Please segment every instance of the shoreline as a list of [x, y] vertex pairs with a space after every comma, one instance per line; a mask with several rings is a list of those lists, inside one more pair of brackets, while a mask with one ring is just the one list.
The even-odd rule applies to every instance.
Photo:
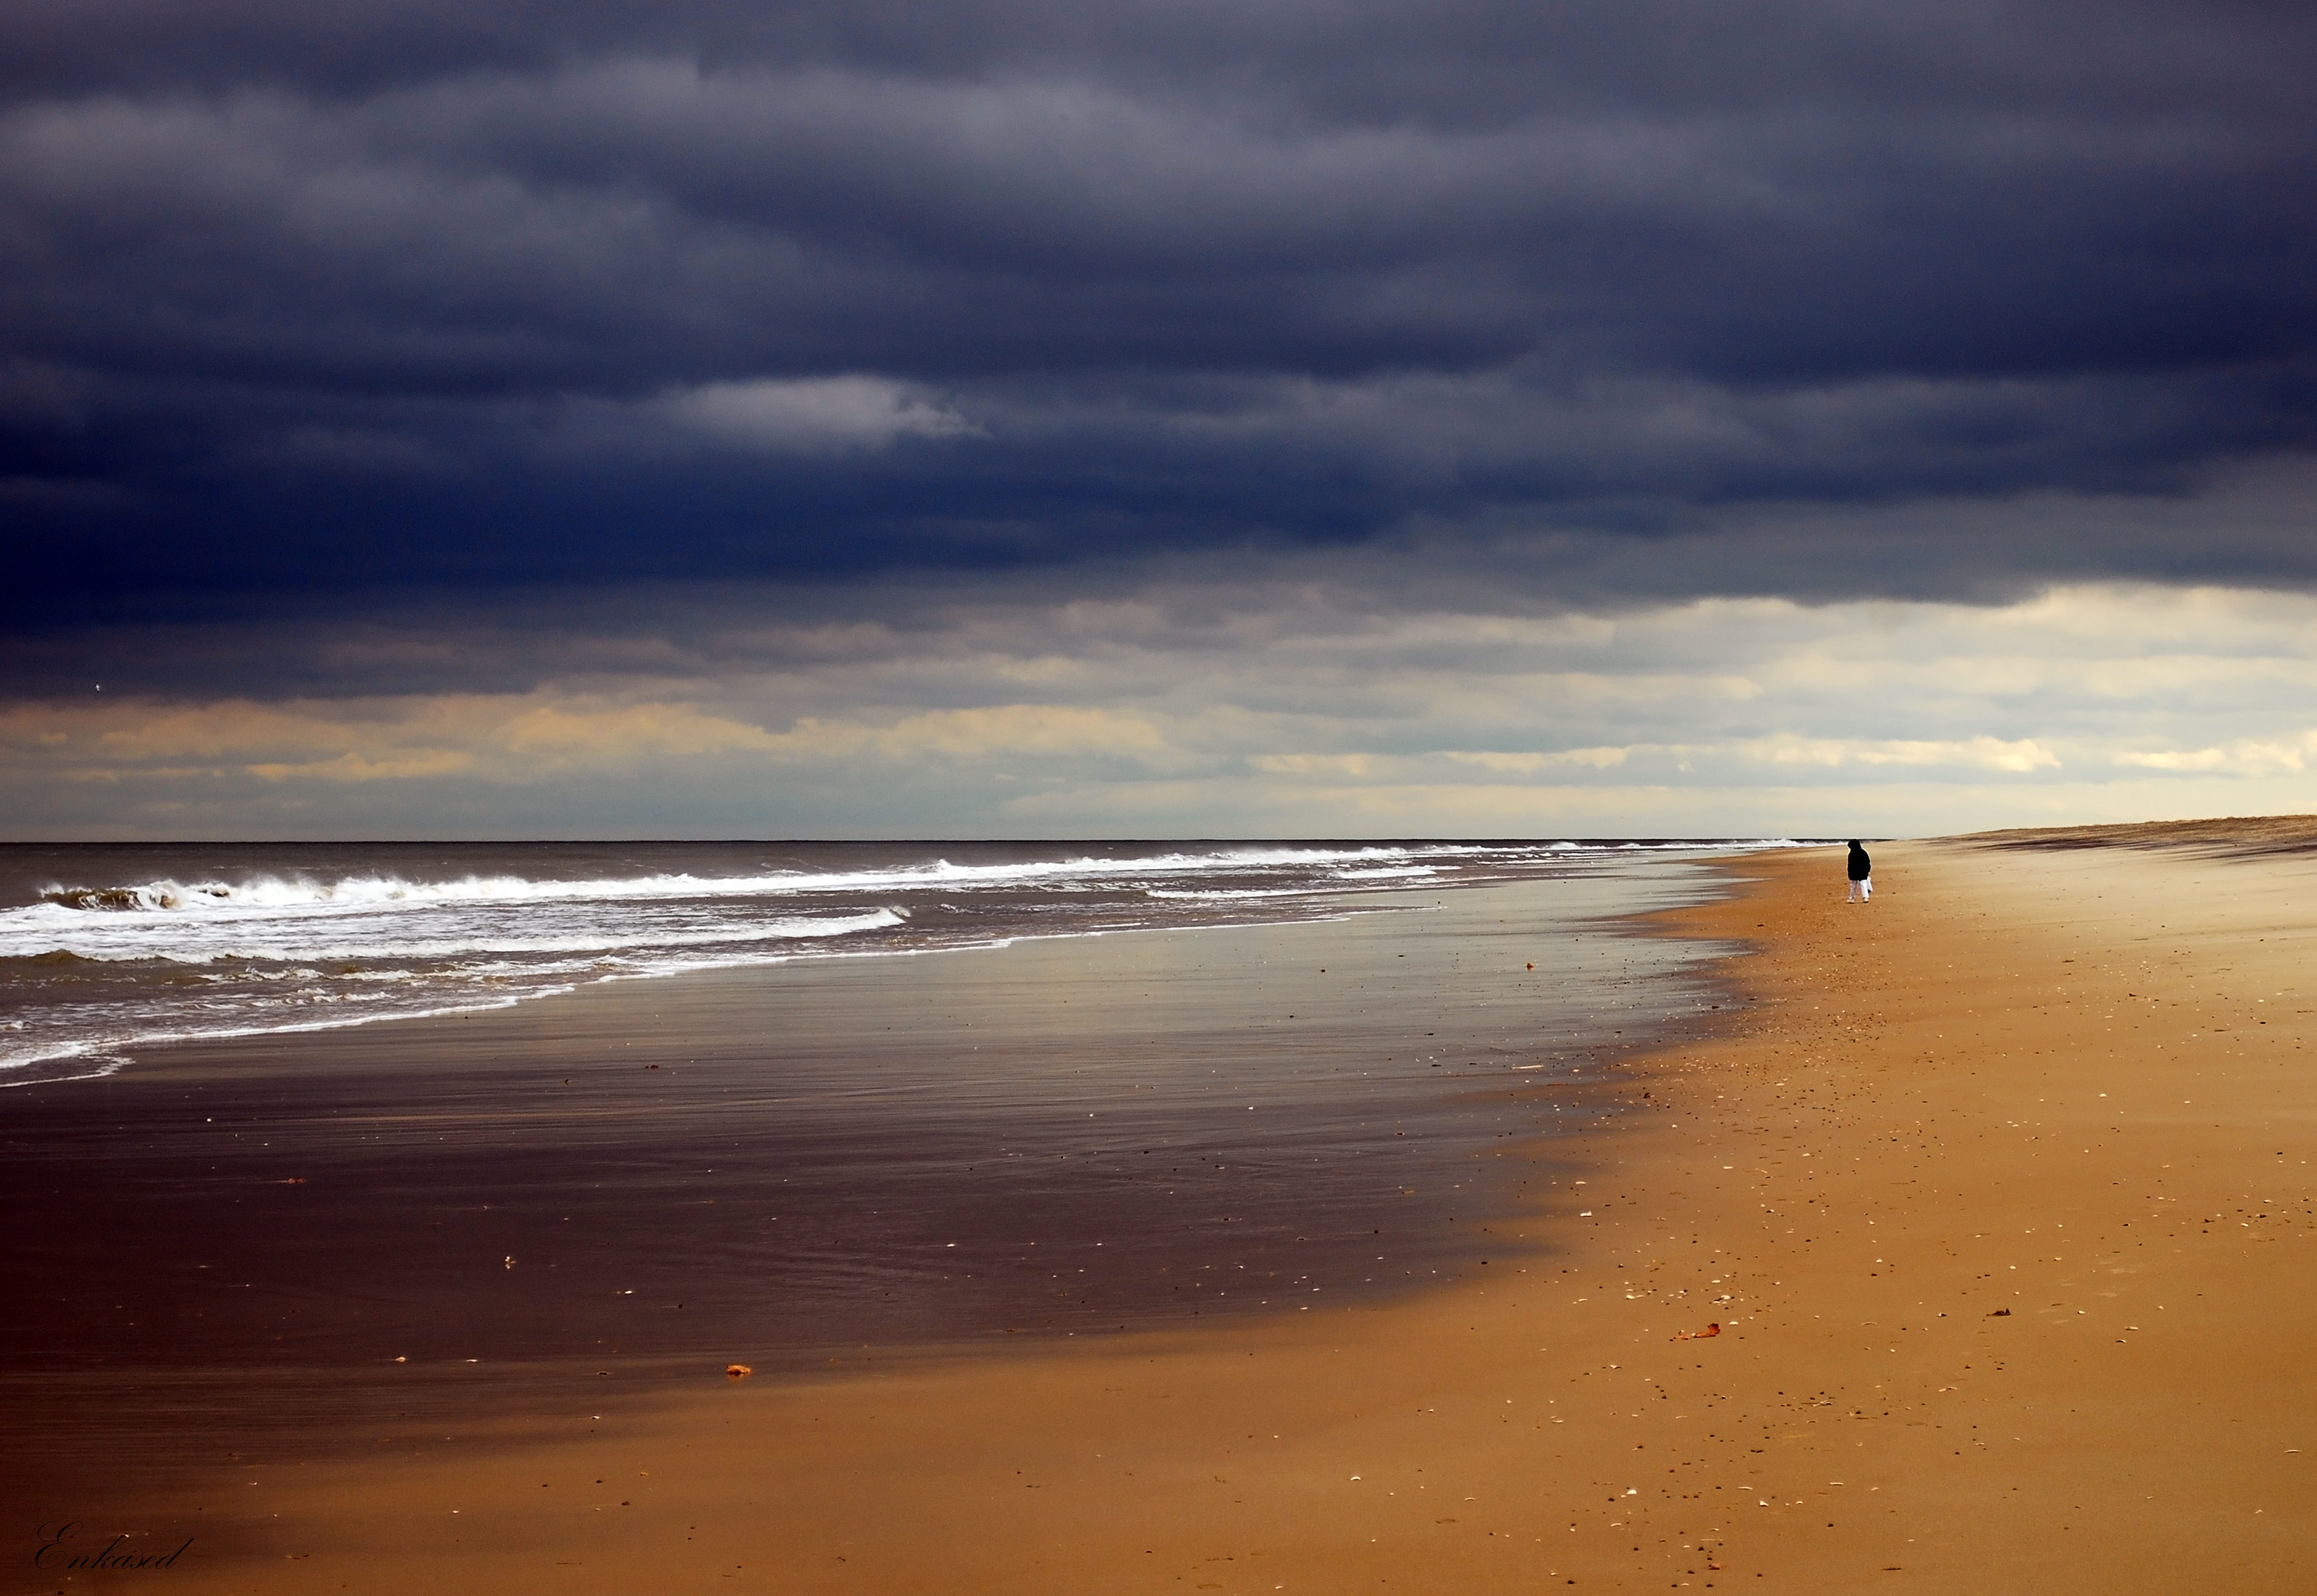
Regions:
[[[75, 1322], [81, 1355], [137, 1368], [214, 1283], [190, 1271], [268, 1267], [225, 1257], [259, 1204], [277, 1253], [302, 1226], [378, 1231], [393, 1204], [488, 1262], [563, 1271], [583, 1263], [588, 1226], [627, 1227], [669, 1206], [705, 1204], [720, 1229], [788, 1237], [826, 1204], [902, 1197], [897, 1175], [936, 1182], [913, 1197], [952, 1209], [939, 1234], [863, 1236], [860, 1253], [835, 1231], [800, 1241], [866, 1268], [948, 1269], [972, 1232], [1025, 1230], [1031, 1245], [1074, 1244], [1035, 1210], [966, 1208], [1033, 1181], [1031, 1196], [1147, 1202], [1155, 1172], [1190, 1222], [1310, 1229], [1353, 1189], [1314, 1188], [1313, 1174], [1385, 1191], [1402, 1177], [1353, 1167], [1388, 1154], [1416, 1184], [1389, 1205], [1418, 1226], [1454, 1213], [1464, 1155], [1529, 1123], [1538, 1079], [1558, 1083], [1571, 1059], [1592, 1073], [1710, 1012], [1701, 958], [1624, 930], [1633, 883], [1581, 879], [1483, 886], [1345, 917], [1024, 941], [1012, 947], [962, 949], [930, 965], [893, 958], [689, 974], [666, 982], [605, 984], [510, 1010], [157, 1048], [127, 1074], [45, 1086], [3, 1107], [25, 1213], [58, 1201], [49, 1186], [79, 1181], [109, 1201], [116, 1181], [150, 1188], [106, 1222], [66, 1239], [55, 1264], [130, 1240], [137, 1267], [170, 1272], [170, 1292], [113, 1334]], [[535, 1358], [546, 1351], [530, 1333], [510, 1346], [425, 1342], [415, 1325], [351, 1360]], [[1505, 972], [1501, 914], [1537, 920], [1517, 944], [1545, 965]], [[268, 1360], [332, 1362], [327, 1325], [311, 1353], [242, 1333]], [[682, 1354], [684, 1343], [647, 1338], [588, 1343], [630, 1358]], [[756, 1241], [746, 1254], [686, 1262], [713, 1277], [769, 1262]], [[724, 1326], [711, 1344], [747, 1333], [752, 1361], [775, 1351], [761, 1336]], [[1644, 904], [1695, 889], [1663, 880], [1640, 884]], [[1022, 1304], [1001, 1323], [1029, 1333], [1047, 1315]], [[211, 1226], [176, 1214], [173, 1193], [206, 1205]], [[542, 1290], [550, 1282], [529, 1273], [494, 1285]], [[978, 1161], [990, 1167], [979, 1190], [957, 1184]], [[683, 1270], [655, 1285], [689, 1298]], [[200, 1362], [182, 1346], [161, 1363]]]
[[[61, 1287], [13, 1320], [0, 1390], [20, 1437], [65, 1435], [78, 1413], [125, 1415], [4, 1474], [13, 1488], [67, 1513], [172, 1501], [228, 1458], [277, 1469], [341, 1463], [416, 1423], [495, 1445], [583, 1405], [617, 1418], [738, 1360], [772, 1378], [1023, 1357], [1074, 1340], [1224, 1327], [1316, 1301], [1382, 1300], [1459, 1274], [1526, 1168], [1482, 1158], [1529, 1126], [1588, 1114], [1615, 1060], [1709, 1003], [1690, 950], [1648, 944], [1621, 910], [1701, 890], [1686, 865], [1638, 881], [1586, 877], [1466, 887], [1321, 919], [1033, 941], [930, 962], [891, 958], [614, 984], [492, 1013], [158, 1049], [121, 1076], [45, 1086], [10, 1105], [10, 1206], [38, 1223], [11, 1248], [25, 1276]], [[957, 1071], [972, 1045], [995, 1045], [1026, 1097]], [[1097, 1286], [1092, 1308], [1024, 1271], [1060, 1250], [1056, 1268]], [[1584, 1074], [1539, 1094], [1532, 1070], [1561, 1053], [1583, 1060]], [[1167, 1071], [1080, 1074], [1153, 1048], [1175, 1061]], [[897, 1208], [902, 1229], [864, 1237], [856, 1208]], [[1359, 1265], [1373, 1221], [1396, 1275]], [[1182, 1176], [1154, 1183], [1138, 1160], [1173, 1151]], [[1541, 967], [1507, 976], [1507, 935]], [[997, 1186], [974, 1185], [971, 1166], [989, 1154]], [[991, 1283], [960, 1294], [957, 1261]], [[1263, 1300], [1297, 1279], [1311, 1297]]]
[[2317, 1400], [2297, 1351], [2309, 1303], [2296, 1250], [2317, 1237], [2317, 1095], [2304, 1079], [2317, 859], [2226, 859], [2102, 849], [2019, 852], [1960, 840], [1879, 847], [1876, 902], [1846, 906], [1829, 855], [1757, 855], [1722, 867], [1752, 879], [1740, 896], [1648, 917], [1667, 933], [1755, 941], [1722, 978], [1749, 995], [1722, 1030], [1629, 1066], [1619, 1124], [1553, 1146], [1484, 1274], [1405, 1298], [1278, 1320], [1014, 1349], [953, 1362], [729, 1382], [622, 1413], [595, 1435], [567, 1421], [491, 1449], [380, 1439], [378, 1460], [218, 1481], [210, 1559], [174, 1569], [199, 1588], [593, 1588], [711, 1580], [764, 1591], [1659, 1588], [1849, 1591], [1887, 1580], [2077, 1591], [2304, 1590], [2317, 1560]]
[[[241, 849], [151, 843], [141, 866], [114, 848], [13, 850], [78, 856], [77, 877], [121, 885], [65, 887], [61, 871], [28, 871], [0, 845], [0, 921], [5, 921], [14, 1047], [0, 1049], [0, 1089], [103, 1079], [156, 1052], [497, 1013], [616, 984], [769, 971], [1136, 933], [1276, 928], [1391, 911], [1401, 896], [1539, 880], [1577, 881], [1633, 874], [1633, 866], [1708, 858], [1722, 844], [1444, 843], [1238, 843], [1194, 855], [1116, 842], [1097, 846], [958, 844], [929, 860], [884, 844], [661, 845], [638, 853], [616, 844], [443, 844], [405, 849], [416, 878], [406, 882], [377, 845], [315, 845], [312, 874], [273, 851], [263, 868]], [[203, 971], [200, 1003], [137, 973], [150, 955], [181, 976], [189, 963]], [[717, 904], [713, 935], [665, 920], [670, 905]], [[616, 906], [613, 925], [558, 912], [574, 903]], [[1291, 898], [1255, 913], [1245, 899]], [[299, 983], [288, 1002], [278, 980], [286, 975]], [[1056, 880], [1074, 887], [1033, 902]]]

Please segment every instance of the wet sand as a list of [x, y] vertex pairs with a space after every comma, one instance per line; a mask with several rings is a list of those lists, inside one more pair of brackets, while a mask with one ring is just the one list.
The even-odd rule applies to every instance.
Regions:
[[714, 1369], [578, 1405], [568, 1392], [441, 1424], [384, 1420], [328, 1456], [249, 1469], [221, 1459], [142, 1508], [136, 1548], [197, 1541], [167, 1575], [173, 1588], [294, 1591], [726, 1589], [774, 1592], [1787, 1590], [2305, 1591], [2317, 1572], [2317, 1384], [2306, 1375], [2317, 1124], [2306, 955], [2317, 932], [2317, 856], [2229, 853], [2226, 836], [2169, 848], [2016, 838], [1878, 847], [1876, 902], [1844, 905], [1838, 851], [1746, 860], [1742, 896], [1663, 917], [1667, 933], [1747, 940], [1757, 950], [1724, 971], [1742, 999], [1721, 1037], [1677, 1047], [1635, 1069], [1594, 1130], [1559, 1138], [1456, 1280], [1429, 1290], [1197, 1327], [836, 1361], [732, 1380]]
[[1349, 919], [1053, 939], [913, 958], [845, 958], [613, 984], [490, 1013], [153, 1048], [121, 1074], [0, 1094], [0, 1199], [9, 1275], [30, 1285], [0, 1324], [0, 1404], [15, 1445], [0, 1457], [0, 1484], [38, 1514], [143, 1525], [227, 1465], [291, 1470], [376, 1452], [383, 1435], [475, 1435], [546, 1418], [624, 1413], [741, 1360], [765, 1378], [871, 1361], [882, 1369], [983, 1349], [1269, 1316], [1416, 1290], [1468, 1268], [1536, 1161], [1504, 1150], [1603, 1112], [1610, 1060], [1708, 1007], [1696, 950], [1604, 925], [1601, 916], [1696, 896], [1700, 866], [1661, 861], [1633, 879], [1583, 876], [1446, 892], [1364, 896]]

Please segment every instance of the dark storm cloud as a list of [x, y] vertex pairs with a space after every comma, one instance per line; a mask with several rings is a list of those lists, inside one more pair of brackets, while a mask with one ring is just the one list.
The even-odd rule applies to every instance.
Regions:
[[295, 592], [1064, 568], [1235, 548], [1552, 548], [1555, 567], [1624, 592], [1968, 592], [1993, 578], [2119, 573], [2305, 584], [2317, 573], [2294, 530], [2169, 549], [2074, 522], [2036, 543], [1924, 532], [1856, 561], [1817, 510], [2052, 493], [2183, 495], [2219, 466], [2317, 446], [2316, 31], [2288, 8], [2216, 5], [290, 5], [20, 4], [0, 18], [0, 476], [19, 615], [86, 619]]

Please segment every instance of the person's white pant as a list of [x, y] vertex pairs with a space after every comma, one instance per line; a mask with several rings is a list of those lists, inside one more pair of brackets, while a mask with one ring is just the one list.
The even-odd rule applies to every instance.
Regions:
[[1873, 888], [1871, 876], [1866, 878], [1853, 880], [1849, 883], [1849, 893], [1847, 902], [1863, 902], [1871, 900]]

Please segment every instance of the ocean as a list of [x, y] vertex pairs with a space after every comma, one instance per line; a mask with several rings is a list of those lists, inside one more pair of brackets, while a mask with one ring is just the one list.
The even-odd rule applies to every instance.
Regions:
[[830, 843], [77, 845], [0, 847], [0, 1087], [103, 1076], [156, 1044], [326, 1029], [510, 1006], [599, 983], [805, 961], [932, 955], [1023, 941], [1392, 913], [1410, 890], [1451, 891], [1507, 881], [1601, 878], [1642, 860], [1694, 857], [1740, 845], [1721, 842], [1528, 843], [968, 844]]
[[1733, 998], [1713, 977], [1725, 947], [1646, 933], [1632, 918], [1722, 891], [1712, 860], [1759, 842], [17, 846], [0, 852], [0, 1031], [12, 1092], [0, 1092], [0, 1200], [15, 1222], [4, 1253], [12, 1277], [40, 1283], [0, 1325], [0, 1395], [62, 1436], [119, 1380], [181, 1393], [189, 1437], [247, 1432], [254, 1400], [309, 1436], [373, 1411], [459, 1411], [548, 1368], [590, 1401], [742, 1360], [762, 1369], [1331, 1311], [1526, 1259], [1523, 1199], [1581, 1170], [1590, 1131], [1633, 1111], [1619, 1061], [1706, 1028]]

